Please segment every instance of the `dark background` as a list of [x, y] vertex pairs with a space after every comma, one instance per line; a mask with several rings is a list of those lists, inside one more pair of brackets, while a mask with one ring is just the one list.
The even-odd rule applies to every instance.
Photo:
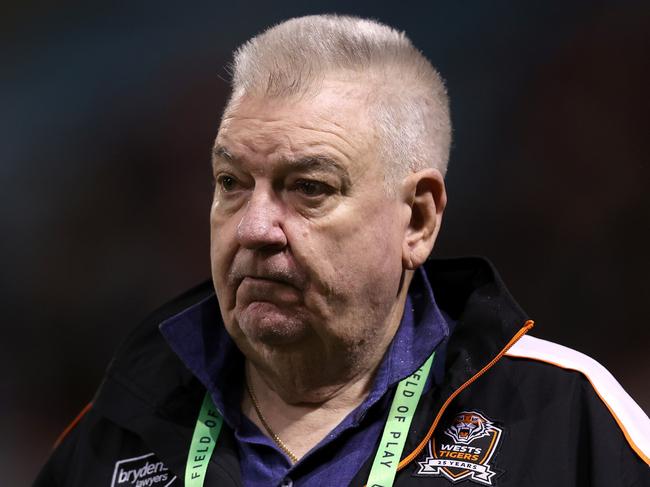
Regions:
[[514, 295], [537, 323], [534, 333], [589, 353], [608, 367], [646, 411], [650, 411], [647, 317], [650, 230], [649, 163], [650, 9], [648, 1], [575, 1], [355, 2], [312, 2], [313, 8], [280, 0], [232, 6], [214, 2], [176, 4], [161, 0], [98, 6], [68, 3], [4, 2], [0, 20], [0, 127], [2, 332], [0, 342], [0, 468], [2, 485], [28, 485], [46, 456], [55, 437], [92, 396], [115, 347], [128, 330], [156, 306], [209, 276], [208, 213], [211, 195], [209, 153], [228, 88], [225, 68], [234, 47], [265, 27], [286, 18], [309, 13], [338, 12], [374, 17], [405, 31], [447, 78], [456, 135], [448, 177], [449, 204], [436, 253], [442, 255], [485, 254], [496, 264]]

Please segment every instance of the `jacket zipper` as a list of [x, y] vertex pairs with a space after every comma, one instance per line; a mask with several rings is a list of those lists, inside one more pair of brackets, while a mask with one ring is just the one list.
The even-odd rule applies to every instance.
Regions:
[[524, 325], [513, 337], [500, 352], [498, 355], [494, 357], [491, 361], [464, 383], [449, 396], [440, 409], [426, 435], [419, 445], [397, 465], [397, 472], [405, 467], [417, 457], [425, 447], [428, 442], [431, 438], [442, 416], [449, 405], [455, 398], [459, 394], [468, 387], [492, 367], [496, 362], [500, 360], [507, 351], [511, 347], [525, 334], [534, 326], [533, 320], [527, 320]]

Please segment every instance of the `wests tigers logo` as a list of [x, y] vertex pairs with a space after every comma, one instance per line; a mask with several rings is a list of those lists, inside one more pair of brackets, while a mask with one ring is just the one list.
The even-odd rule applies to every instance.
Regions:
[[429, 442], [426, 456], [423, 460], [418, 462], [419, 470], [413, 475], [443, 477], [454, 483], [462, 481], [471, 481], [484, 485], [493, 486], [495, 478], [502, 472], [493, 467], [493, 457], [500, 443], [503, 430], [497, 426], [484, 415], [476, 411], [462, 411], [454, 416], [446, 429], [437, 432]]
[[456, 416], [451, 426], [446, 429], [445, 433], [458, 443], [464, 444], [468, 444], [474, 440], [489, 435], [493, 428], [493, 423], [480, 414], [473, 412], [463, 412]]

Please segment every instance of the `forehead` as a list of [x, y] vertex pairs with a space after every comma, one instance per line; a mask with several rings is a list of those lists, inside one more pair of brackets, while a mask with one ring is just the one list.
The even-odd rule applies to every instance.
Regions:
[[369, 90], [356, 82], [324, 81], [319, 91], [298, 97], [282, 98], [270, 98], [245, 96], [236, 101], [226, 110], [214, 145], [228, 149], [229, 153], [239, 159], [271, 158], [288, 159], [308, 155], [326, 156], [344, 162], [356, 161], [362, 156], [374, 155], [376, 145], [376, 134], [369, 116], [368, 104]]

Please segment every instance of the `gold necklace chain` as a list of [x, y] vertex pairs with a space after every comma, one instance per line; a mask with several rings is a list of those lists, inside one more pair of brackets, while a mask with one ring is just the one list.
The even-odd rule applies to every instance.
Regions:
[[278, 446], [290, 459], [294, 464], [298, 462], [298, 457], [292, 452], [290, 450], [280, 438], [271, 428], [264, 417], [261, 411], [255, 394], [253, 388], [247, 368], [246, 370], [246, 387], [257, 415], [260, 421], [273, 440]]

